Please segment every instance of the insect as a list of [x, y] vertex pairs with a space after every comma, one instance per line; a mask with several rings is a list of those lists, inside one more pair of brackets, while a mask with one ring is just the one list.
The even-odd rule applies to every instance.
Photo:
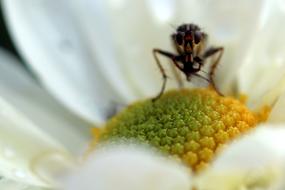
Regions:
[[[183, 24], [176, 28], [176, 32], [171, 35], [172, 41], [174, 45], [177, 55], [157, 48], [153, 49], [153, 55], [158, 66], [162, 74], [163, 78], [163, 83], [160, 91], [158, 95], [152, 99], [153, 101], [157, 100], [163, 93], [165, 89], [167, 80], [167, 75], [158, 58], [158, 54], [162, 55], [172, 60], [172, 65], [176, 80], [177, 80], [179, 87], [183, 87], [183, 83], [177, 69], [184, 73], [188, 82], [194, 77], [198, 77], [201, 79], [206, 81], [213, 86], [214, 89], [221, 95], [222, 95], [217, 88], [213, 79], [215, 70], [221, 58], [224, 51], [224, 47], [211, 47], [207, 48], [207, 34], [201, 31], [200, 27], [192, 23], [190, 24]], [[212, 61], [209, 73], [209, 78], [207, 78], [198, 73], [204, 65], [206, 59], [211, 57], [217, 55], [216, 59]]]

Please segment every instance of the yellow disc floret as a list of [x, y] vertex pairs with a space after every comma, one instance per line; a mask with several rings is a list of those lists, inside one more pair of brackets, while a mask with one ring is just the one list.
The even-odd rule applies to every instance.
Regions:
[[120, 113], [107, 122], [104, 128], [99, 135], [99, 140], [95, 140], [98, 142], [122, 140], [133, 140], [137, 142], [149, 144], [155, 147], [162, 152], [179, 158], [195, 171], [205, 167], [213, 158], [216, 152], [228, 142], [234, 138], [254, 127], [259, 121], [265, 119], [252, 112], [240, 101], [231, 97], [224, 97], [220, 96], [214, 91], [207, 89], [196, 89], [188, 90], [185, 89], [181, 90], [170, 91], [161, 96], [157, 101], [153, 102], [150, 99], [138, 102], [129, 106]]

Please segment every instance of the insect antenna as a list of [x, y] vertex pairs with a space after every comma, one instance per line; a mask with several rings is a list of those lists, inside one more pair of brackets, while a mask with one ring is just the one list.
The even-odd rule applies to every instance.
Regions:
[[174, 30], [176, 30], [177, 27], [178, 26], [170, 23], [169, 26]]

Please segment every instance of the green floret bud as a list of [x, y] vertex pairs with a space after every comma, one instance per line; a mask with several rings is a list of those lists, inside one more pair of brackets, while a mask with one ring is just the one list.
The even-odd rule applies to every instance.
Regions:
[[99, 142], [122, 140], [128, 140], [150, 145], [156, 148], [160, 151], [171, 156], [178, 157], [195, 170], [205, 166], [211, 159], [220, 146], [226, 143], [234, 137], [256, 125], [258, 121], [254, 114], [248, 110], [242, 102], [230, 97], [222, 97], [213, 91], [208, 89], [200, 89], [188, 90], [185, 89], [181, 90], [169, 91], [154, 102], [150, 99], [137, 102], [129, 106], [121, 112], [108, 121], [100, 135]]

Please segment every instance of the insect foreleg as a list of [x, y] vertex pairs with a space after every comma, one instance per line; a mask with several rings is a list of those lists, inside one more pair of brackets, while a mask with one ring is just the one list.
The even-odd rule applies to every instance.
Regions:
[[162, 73], [163, 79], [163, 83], [160, 91], [158, 95], [151, 100], [154, 101], [158, 99], [163, 93], [165, 89], [167, 80], [167, 76], [165, 71], [158, 58], [157, 54], [160, 54], [172, 59], [172, 58], [176, 56], [168, 52], [160, 50], [161, 49], [153, 49], [153, 55], [155, 59], [156, 63], [159, 68], [161, 73]]
[[179, 88], [183, 88], [183, 84], [184, 85], [181, 77], [180, 72], [179, 74], [176, 68], [177, 66], [181, 71], [181, 68], [175, 59], [172, 59], [173, 63], [171, 66], [171, 68], [173, 72], [176, 79], [177, 83], [179, 87]]
[[206, 59], [218, 53], [219, 53], [217, 58], [213, 63], [210, 70], [209, 77], [210, 75], [210, 80], [215, 90], [221, 95], [223, 94], [218, 90], [216, 86], [213, 78], [215, 73], [214, 73], [216, 69], [216, 68], [219, 63], [224, 51], [224, 48], [222, 47], [212, 47], [205, 51], [205, 52], [203, 56], [204, 59]]

